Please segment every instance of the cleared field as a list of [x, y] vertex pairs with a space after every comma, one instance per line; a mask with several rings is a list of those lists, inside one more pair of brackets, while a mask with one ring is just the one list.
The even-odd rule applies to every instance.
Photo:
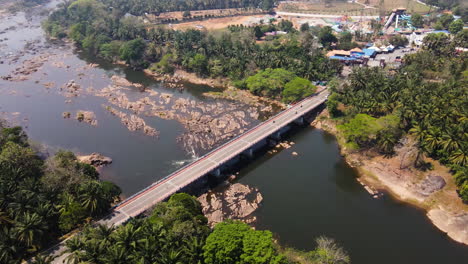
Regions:
[[[322, 14], [345, 15], [379, 15], [381, 9], [380, 4], [381, 0], [360, 0], [355, 3], [351, 3], [340, 1], [331, 2], [328, 6], [323, 0], [317, 0], [318, 1], [283, 2], [278, 7], [278, 11], [307, 13]], [[397, 8], [402, 7], [407, 9], [409, 13], [426, 13], [430, 11], [430, 7], [419, 3], [414, 0], [384, 0], [383, 2], [382, 9], [386, 15], [394, 9]]]
[[251, 16], [245, 15], [247, 16], [237, 16], [220, 18], [216, 18], [208, 19], [201, 21], [194, 21], [175, 24], [170, 25], [171, 28], [179, 30], [196, 29], [216, 30], [225, 28], [231, 25], [241, 25], [241, 24], [245, 26], [254, 24], [259, 23], [261, 19], [265, 22], [268, 22], [269, 16], [265, 15], [249, 15]]
[[[229, 9], [220, 9], [202, 10], [198, 10], [190, 11], [191, 17], [199, 16], [203, 17], [208, 16], [230, 16], [245, 15], [259, 13], [264, 12], [260, 9], [252, 8], [248, 9], [233, 8]], [[167, 12], [161, 13], [157, 16], [153, 14], [148, 14], [147, 17], [151, 21], [155, 21], [167, 19], [177, 19], [182, 20], [184, 12], [177, 11], [175, 12]]]
[[[431, 8], [414, 0], [384, 0], [383, 3], [383, 10], [384, 10], [388, 12], [396, 8], [406, 8], [409, 13], [425, 13], [429, 12]], [[382, 0], [368, 0], [370, 6], [372, 6], [378, 8], [381, 1]], [[358, 2], [363, 3], [367, 2], [366, 1], [366, 0], [358, 0]]]
[[358, 4], [354, 3], [342, 2], [333, 2], [328, 5], [323, 1], [315, 1], [313, 2], [305, 1], [303, 2], [282, 2], [278, 7], [279, 11], [291, 12], [306, 13], [323, 14], [344, 15], [344, 14], [351, 15], [360, 15], [363, 9], [367, 13], [365, 14], [375, 13], [375, 11], [371, 9], [365, 9], [363, 5]]

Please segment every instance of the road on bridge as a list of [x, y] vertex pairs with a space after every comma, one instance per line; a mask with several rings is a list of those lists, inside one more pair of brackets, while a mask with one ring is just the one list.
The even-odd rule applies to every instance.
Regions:
[[[311, 111], [324, 102], [330, 93], [326, 90], [307, 98], [297, 103], [280, 113], [212, 151], [190, 164], [182, 168], [125, 200], [114, 208], [113, 212], [105, 218], [97, 223], [113, 226], [119, 225], [149, 209], [157, 203], [166, 199], [170, 196], [191, 183], [216, 169], [221, 165], [254, 146], [255, 144], [273, 134], [297, 119]], [[65, 250], [64, 241], [49, 250], [50, 254], [59, 255]], [[66, 257], [66, 253], [55, 259], [53, 263], [62, 263]]]

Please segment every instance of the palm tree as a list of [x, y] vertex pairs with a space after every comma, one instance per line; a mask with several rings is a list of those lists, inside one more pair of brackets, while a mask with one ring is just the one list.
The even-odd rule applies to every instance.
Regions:
[[140, 242], [143, 242], [141, 234], [141, 227], [137, 227], [133, 224], [130, 223], [120, 228], [115, 232], [111, 235], [115, 241], [115, 245], [119, 246], [127, 250], [128, 251], [136, 249]]
[[182, 251], [171, 248], [166, 248], [160, 252], [160, 256], [156, 263], [161, 264], [183, 264], [183, 262], [181, 260], [181, 255]]
[[102, 263], [111, 264], [118, 264], [129, 263], [128, 259], [130, 257], [126, 249], [120, 246], [117, 246], [113, 245], [115, 246], [110, 246], [106, 251], [105, 253], [100, 259]]
[[205, 243], [205, 239], [197, 236], [194, 236], [187, 239], [184, 242], [184, 246], [183, 251], [189, 258], [189, 262], [192, 263], [199, 263], [203, 262], [203, 247]]
[[446, 152], [450, 152], [459, 148], [458, 142], [457, 141], [454, 136], [451, 132], [449, 132], [447, 133], [442, 135], [441, 143], [442, 147], [442, 149]]
[[468, 162], [468, 157], [467, 153], [463, 150], [462, 149], [458, 149], [456, 150], [450, 154], [449, 159], [449, 161], [456, 165], [465, 166]]
[[63, 252], [66, 254], [68, 253], [67, 258], [66, 256], [65, 262], [68, 264], [78, 264], [82, 262], [82, 258], [81, 257], [83, 249], [82, 250], [83, 244], [83, 243], [80, 238], [79, 235], [77, 235], [66, 241], [66, 250]]
[[0, 225], [6, 225], [4, 226], [8, 225], [13, 224], [13, 220], [10, 217], [8, 213], [3, 211], [3, 209], [0, 209]]
[[99, 181], [92, 180], [85, 183], [80, 186], [79, 191], [80, 195], [79, 196], [82, 206], [90, 212], [95, 215], [100, 214], [107, 210], [109, 206], [106, 199], [105, 194]]
[[6, 227], [7, 226], [3, 226], [0, 230], [0, 263], [17, 263], [18, 255], [21, 253], [22, 249], [18, 244], [16, 239], [16, 235], [13, 231], [13, 230]]
[[44, 255], [40, 254], [36, 256], [35, 255], [33, 262], [31, 263], [36, 264], [51, 264], [52, 262], [56, 257], [57, 256], [48, 255]]
[[43, 218], [38, 215], [39, 214], [26, 212], [22, 216], [15, 219], [16, 223], [14, 229], [18, 236], [18, 240], [22, 242], [26, 245], [30, 247], [31, 246], [37, 246], [39, 241], [40, 241], [42, 236], [47, 228]]
[[93, 229], [93, 238], [100, 240], [106, 241], [110, 240], [110, 237], [113, 231], [114, 233], [115, 229], [115, 228], [112, 224], [111, 228], [104, 224], [99, 224], [94, 228]]

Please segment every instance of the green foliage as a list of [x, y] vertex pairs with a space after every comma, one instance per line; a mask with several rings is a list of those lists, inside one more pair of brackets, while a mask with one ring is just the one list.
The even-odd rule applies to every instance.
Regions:
[[339, 49], [348, 50], [352, 49], [358, 46], [357, 43], [356, 43], [352, 41], [353, 37], [353, 36], [350, 32], [344, 31], [339, 34]]
[[301, 99], [311, 95], [316, 91], [316, 86], [312, 85], [310, 81], [306, 79], [298, 77], [295, 77], [294, 79], [287, 83], [286, 84], [282, 93], [282, 98], [283, 102], [288, 103], [300, 100]]
[[400, 121], [398, 117], [394, 115], [389, 115], [378, 118], [374, 118], [365, 114], [358, 114], [348, 122], [337, 127], [343, 132], [343, 133], [347, 141], [357, 145], [362, 148], [377, 145], [383, 153], [392, 153], [394, 147], [398, 140], [400, 135], [399, 126]]
[[153, 65], [149, 68], [153, 71], [164, 74], [170, 73], [169, 74], [174, 72], [175, 67], [173, 65], [173, 55], [171, 54], [167, 54], [163, 56], [159, 62], [152, 64]]
[[449, 52], [448, 48], [451, 48], [450, 43], [450, 37], [443, 33], [432, 33], [424, 37], [423, 41], [425, 49], [427, 49], [431, 51], [434, 55], [439, 56], [443, 54], [447, 54]]
[[46, 32], [47, 31], [51, 37], [57, 38], [61, 39], [67, 36], [63, 27], [59, 23], [55, 22], [47, 21], [48, 20], [44, 21], [42, 25]]
[[110, 43], [106, 43], [102, 44], [99, 48], [99, 55], [104, 58], [108, 60], [113, 61], [118, 58], [120, 57], [121, 42], [117, 41], [111, 41]]
[[191, 15], [190, 11], [187, 10], [183, 12], [183, 17], [190, 17]]
[[[207, 225], [206, 219], [203, 215], [201, 205], [195, 197], [183, 193], [179, 193], [171, 196], [167, 202], [158, 203], [150, 217], [146, 218], [133, 219], [126, 224], [117, 228], [100, 225], [94, 228], [87, 226], [83, 231], [66, 242], [68, 256], [67, 261], [71, 263], [92, 263], [97, 264], [120, 263], [168, 263], [241, 264], [277, 264], [296, 263], [296, 261], [288, 262], [285, 256], [279, 252], [280, 248], [274, 243], [271, 231], [256, 231], [243, 222], [229, 220], [219, 223], [211, 230]], [[330, 262], [312, 262], [315, 263], [349, 263], [349, 258], [343, 250], [336, 245], [331, 239], [321, 244], [320, 259]], [[308, 255], [309, 259], [316, 261], [320, 258], [314, 252]]]
[[129, 64], [133, 66], [141, 64], [141, 60], [143, 56], [145, 50], [146, 44], [144, 40], [140, 38], [136, 38], [138, 39], [131, 40], [123, 44], [120, 49], [120, 58], [124, 60]]
[[454, 20], [454, 18], [452, 15], [448, 14], [442, 14], [437, 21], [435, 28], [438, 29], [448, 29], [450, 25]]
[[294, 73], [288, 71], [280, 68], [274, 69], [268, 69], [261, 71], [254, 75], [247, 78], [246, 83], [247, 88], [254, 94], [266, 96], [271, 97], [278, 97], [282, 92], [286, 84], [287, 83], [296, 77]]
[[279, 29], [282, 31], [289, 32], [294, 31], [293, 23], [291, 21], [287, 20], [283, 20], [285, 19], [281, 20], [278, 24]]
[[191, 70], [199, 74], [200, 75], [206, 75], [207, 73], [208, 60], [206, 56], [202, 54], [197, 53], [191, 58], [190, 59], [188, 65]]
[[462, 20], [459, 19], [454, 21], [450, 24], [448, 30], [449, 28], [450, 33], [455, 34], [456, 34], [464, 29], [463, 28], [464, 24]]
[[[78, 162], [72, 152], [60, 151], [53, 157], [44, 162], [35, 151], [30, 148], [25, 134], [20, 127], [4, 128], [0, 127], [0, 221], [2, 228], [0, 228], [0, 263], [18, 263], [30, 254], [41, 250], [55, 240], [58, 236], [82, 223], [86, 217], [103, 213], [120, 193], [120, 189], [111, 183], [97, 181], [98, 174], [94, 167]], [[90, 181], [101, 187], [100, 196], [92, 196], [98, 200], [99, 210], [83, 206], [88, 205], [86, 193], [93, 192], [89, 185]], [[44, 263], [39, 261], [35, 263]]]
[[309, 31], [310, 27], [311, 26], [307, 23], [303, 23], [302, 25], [301, 23], [300, 30], [302, 32], [304, 32]]
[[1, 128], [0, 135], [0, 146], [4, 146], [7, 142], [11, 142], [21, 146], [24, 147], [28, 147], [29, 145], [27, 140], [28, 140], [26, 133], [23, 131], [21, 127], [17, 126], [9, 128]]
[[[325, 57], [307, 37], [299, 40], [291, 22], [286, 20], [281, 21], [278, 25], [267, 24], [254, 28], [249, 28], [242, 26], [229, 26], [230, 32], [204, 32], [196, 30], [178, 31], [161, 26], [152, 27], [148, 30], [140, 18], [132, 16], [123, 16], [127, 13], [141, 14], [141, 12], [154, 13], [170, 10], [169, 6], [173, 5], [175, 9], [194, 10], [185, 5], [179, 6], [180, 2], [153, 2], [150, 6], [146, 1], [136, 0], [83, 0], [72, 2], [67, 2], [51, 14], [47, 23], [54, 23], [67, 29], [76, 44], [91, 53], [113, 61], [119, 57], [135, 68], [143, 68], [152, 65], [154, 71], [171, 72], [169, 65], [163, 59], [165, 55], [172, 54], [170, 66], [179, 67], [194, 72], [202, 76], [221, 77], [228, 77], [234, 80], [239, 80], [247, 77], [260, 70], [264, 70], [268, 68], [284, 68], [301, 77], [311, 80], [327, 80], [342, 70], [342, 65]], [[260, 38], [265, 32], [280, 30], [290, 31], [290, 34], [273, 37], [274, 41], [257, 44], [254, 37]], [[254, 1], [229, 1], [228, 5], [239, 6], [250, 6]], [[199, 1], [189, 3], [198, 6]], [[47, 33], [51, 34], [51, 30], [46, 28]], [[159, 11], [159, 5], [165, 6]], [[160, 62], [164, 65], [153, 64]], [[205, 2], [203, 8], [208, 7]]]
[[271, 231], [258, 231], [254, 230], [244, 223], [239, 221], [229, 221], [216, 224], [213, 232], [209, 235], [203, 248], [204, 251], [203, 255], [206, 264], [228, 264], [247, 263], [251, 264], [272, 263], [286, 263], [284, 256], [278, 254], [273, 243]]
[[326, 48], [330, 48], [331, 44], [338, 41], [336, 37], [333, 33], [333, 29], [329, 26], [325, 26], [320, 29], [318, 36], [320, 43]]
[[202, 213], [200, 204], [195, 197], [182, 193], [172, 195], [168, 202], [163, 202], [158, 204], [149, 218], [135, 219], [123, 226], [116, 229], [99, 226], [95, 228], [88, 227], [81, 233], [67, 242], [67, 250], [70, 254], [69, 259], [78, 262], [89, 262], [97, 264], [118, 263], [202, 263], [203, 259], [202, 253], [205, 240], [210, 231], [206, 219]]
[[468, 29], [463, 29], [462, 31], [458, 32], [455, 36], [453, 40], [453, 44], [457, 47], [459, 47], [468, 48]]
[[425, 45], [424, 49], [415, 54], [405, 56], [405, 66], [395, 73], [388, 73], [377, 68], [363, 69], [355, 69], [349, 77], [349, 82], [340, 87], [335, 89], [335, 93], [329, 97], [334, 99], [330, 106], [336, 111], [339, 107], [345, 123], [341, 126], [347, 139], [362, 148], [376, 147], [384, 153], [390, 153], [401, 134], [407, 133], [418, 139], [420, 152], [438, 160], [452, 169], [455, 174], [460, 196], [466, 201], [466, 191], [464, 173], [460, 174], [460, 170], [468, 164], [468, 140], [466, 130], [468, 113], [465, 106], [467, 102], [468, 62], [466, 53], [455, 53], [454, 47], [464, 40], [461, 35], [457, 41], [457, 36], [452, 40], [444, 34], [430, 34], [424, 39]]
[[257, 39], [260, 39], [264, 34], [264, 32], [262, 30], [260, 26], [255, 26], [254, 29], [254, 34]]
[[237, 8], [261, 8], [267, 11], [274, 7], [274, 1], [270, 0], [236, 0], [226, 1], [218, 0], [208, 1], [196, 0], [190, 1], [186, 0], [176, 1], [141, 0], [101, 0], [102, 2], [119, 8], [123, 14], [128, 12], [135, 15], [142, 15], [145, 13], [157, 13], [173, 11], [188, 11], [197, 10], [214, 9]]
[[90, 21], [94, 20], [104, 14], [104, 5], [96, 0], [77, 0], [73, 2], [68, 6], [68, 13], [72, 19], [82, 21]]
[[393, 35], [389, 40], [390, 44], [391, 44], [396, 47], [405, 47], [409, 42], [407, 38], [401, 35]]
[[418, 14], [413, 14], [411, 17], [411, 23], [414, 27], [418, 28], [422, 28], [424, 25], [424, 19], [422, 15]]
[[76, 44], [81, 45], [82, 45], [83, 40], [85, 39], [86, 31], [87, 28], [85, 23], [78, 23], [76, 24], [75, 24], [70, 27], [70, 31], [69, 36]]

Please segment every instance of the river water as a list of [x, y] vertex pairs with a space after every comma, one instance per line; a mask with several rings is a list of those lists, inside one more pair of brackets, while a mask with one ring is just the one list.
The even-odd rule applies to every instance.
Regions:
[[[159, 138], [148, 136], [139, 131], [129, 131], [120, 120], [106, 111], [102, 105], [108, 105], [109, 101], [92, 93], [84, 93], [72, 98], [64, 96], [59, 87], [73, 79], [82, 86], [99, 90], [111, 84], [111, 76], [120, 76], [158, 92], [171, 94], [175, 98], [183, 98], [201, 104], [215, 104], [232, 105], [229, 101], [209, 99], [201, 94], [214, 89], [204, 86], [188, 85], [182, 90], [168, 88], [138, 72], [130, 70], [122, 66], [111, 65], [71, 50], [69, 46], [47, 42], [39, 25], [42, 17], [31, 13], [11, 15], [0, 14], [0, 72], [0, 77], [9, 74], [25, 60], [46, 54], [48, 59], [38, 71], [28, 76], [27, 80], [11, 82], [0, 79], [0, 113], [11, 122], [24, 126], [31, 139], [51, 151], [61, 148], [84, 154], [98, 152], [113, 158], [113, 163], [101, 171], [102, 177], [118, 184], [127, 197], [196, 158], [208, 150], [189, 152], [181, 144], [179, 138], [188, 129], [175, 119], [165, 119], [139, 115], [146, 123], [159, 131]], [[257, 213], [257, 227], [272, 230], [282, 244], [308, 251], [314, 247], [314, 238], [323, 235], [335, 238], [349, 252], [354, 263], [468, 263], [468, 248], [452, 241], [429, 222], [422, 211], [398, 202], [387, 195], [380, 199], [373, 199], [355, 180], [356, 172], [345, 163], [339, 154], [337, 143], [333, 137], [319, 130], [306, 128], [291, 135], [290, 139], [296, 143], [292, 148], [260, 157], [240, 171], [238, 181], [259, 188], [265, 200]], [[97, 126], [61, 117], [64, 110], [73, 114], [78, 110], [93, 111], [98, 121]], [[124, 91], [129, 98], [140, 98], [147, 95], [134, 86]], [[248, 129], [261, 121], [251, 118], [242, 126]], [[250, 106], [235, 104], [238, 109], [245, 109]], [[52, 88], [44, 87], [47, 82], [55, 83]], [[89, 67], [89, 63], [98, 63], [97, 67]], [[32, 42], [29, 47], [24, 48], [26, 42]], [[291, 155], [292, 151], [299, 152], [298, 156]]]

